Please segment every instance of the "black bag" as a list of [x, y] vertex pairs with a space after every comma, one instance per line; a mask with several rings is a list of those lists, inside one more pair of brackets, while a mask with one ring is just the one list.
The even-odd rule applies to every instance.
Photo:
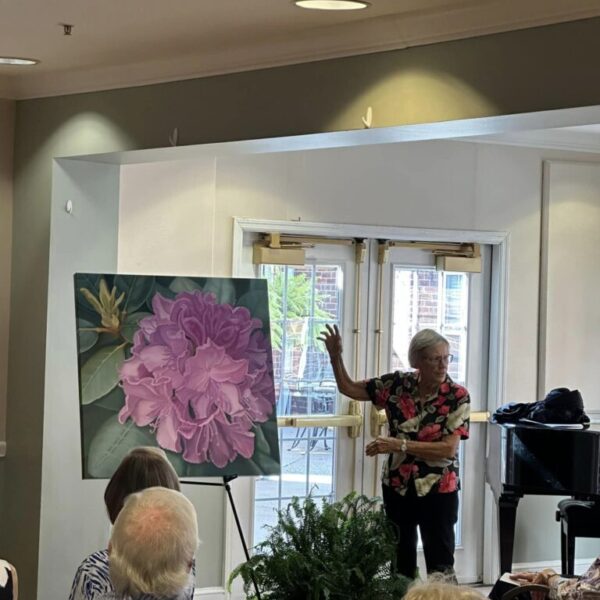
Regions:
[[532, 404], [529, 412], [528, 419], [542, 423], [583, 424], [589, 424], [590, 420], [584, 411], [584, 407], [582, 397], [578, 390], [570, 390], [567, 388], [557, 388], [550, 391], [543, 400]]
[[530, 408], [533, 405], [529, 403], [513, 403], [515, 402], [501, 405], [494, 413], [492, 418], [493, 422], [500, 423], [516, 423], [522, 418], [527, 418]]
[[557, 388], [550, 391], [543, 400], [532, 403], [511, 403], [501, 406], [493, 413], [492, 421], [498, 423], [517, 423], [524, 419], [541, 423], [564, 424], [581, 424], [585, 426], [589, 425], [590, 419], [585, 413], [582, 397], [579, 391], [566, 388]]

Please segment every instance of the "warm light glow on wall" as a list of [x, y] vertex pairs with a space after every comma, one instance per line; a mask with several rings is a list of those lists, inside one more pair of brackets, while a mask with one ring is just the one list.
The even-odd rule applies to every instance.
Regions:
[[296, 0], [295, 3], [298, 7], [317, 10], [358, 10], [366, 8], [370, 5], [368, 2], [357, 0]]
[[9, 65], [21, 66], [26, 65], [37, 65], [40, 61], [36, 59], [25, 58], [21, 57], [0, 57], [0, 64]]

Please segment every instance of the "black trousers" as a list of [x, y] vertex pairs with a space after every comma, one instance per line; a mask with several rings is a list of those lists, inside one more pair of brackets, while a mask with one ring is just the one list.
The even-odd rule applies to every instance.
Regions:
[[428, 575], [435, 572], [453, 572], [454, 562], [455, 538], [454, 527], [458, 518], [458, 492], [442, 493], [431, 493], [422, 497], [417, 496], [413, 482], [403, 497], [385, 484], [383, 487], [384, 506], [387, 515], [397, 528], [398, 539], [396, 568], [399, 573], [413, 579], [417, 572], [417, 528], [419, 526]]

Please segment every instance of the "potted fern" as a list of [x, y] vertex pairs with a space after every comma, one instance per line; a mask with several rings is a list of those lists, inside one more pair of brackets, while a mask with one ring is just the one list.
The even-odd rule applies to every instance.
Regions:
[[402, 598], [411, 580], [392, 572], [391, 565], [396, 553], [395, 533], [379, 506], [377, 500], [351, 493], [341, 501], [330, 503], [324, 500], [320, 508], [311, 496], [302, 501], [295, 497], [286, 509], [279, 512], [278, 522], [271, 530], [268, 539], [257, 546], [250, 561], [239, 565], [230, 576], [229, 583], [239, 576], [243, 578], [247, 599], [256, 599], [253, 578], [258, 586], [262, 600], [389, 600]]

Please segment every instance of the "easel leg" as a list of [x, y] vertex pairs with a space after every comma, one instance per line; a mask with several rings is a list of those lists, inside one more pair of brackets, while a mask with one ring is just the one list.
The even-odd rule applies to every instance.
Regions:
[[[241, 525], [234, 501], [229, 483], [233, 479], [238, 476], [228, 476], [223, 478], [223, 484], [227, 493], [234, 517], [247, 562], [250, 561], [250, 556]], [[259, 590], [258, 585], [253, 573], [251, 571], [251, 576], [256, 594], [257, 600], [261, 600], [261, 596]]]

